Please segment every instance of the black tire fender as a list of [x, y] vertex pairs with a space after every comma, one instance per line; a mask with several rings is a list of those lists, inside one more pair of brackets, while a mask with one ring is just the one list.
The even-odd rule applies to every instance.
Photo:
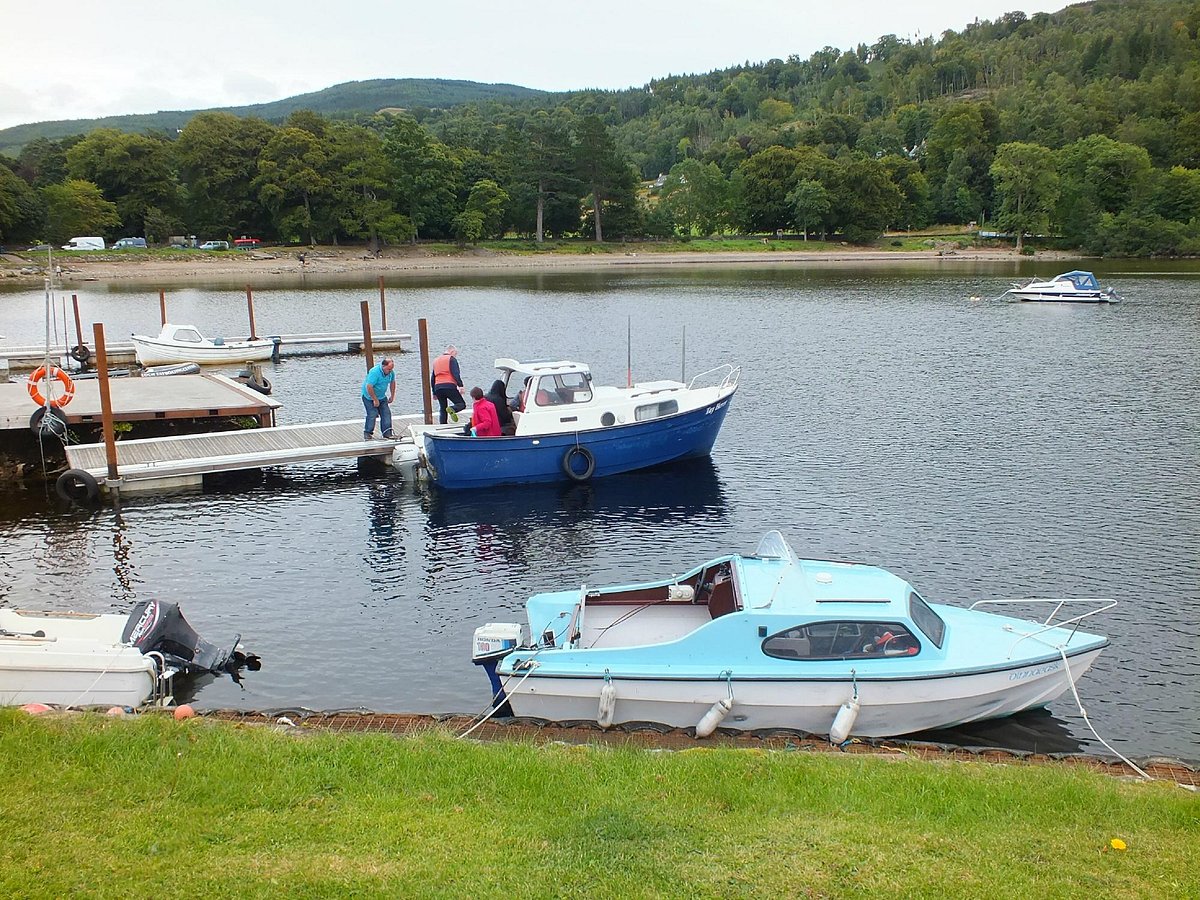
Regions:
[[[594, 455], [585, 447], [576, 445], [567, 449], [562, 459], [562, 468], [567, 477], [574, 481], [581, 482], [589, 480], [592, 476], [595, 470], [596, 463]], [[575, 471], [574, 462], [577, 456], [582, 458], [585, 462], [584, 472]]]
[[59, 476], [55, 484], [55, 491], [62, 499], [73, 502], [93, 501], [99, 495], [99, 488], [96, 480], [88, 471], [77, 469], [68, 469]]
[[92, 354], [89, 348], [83, 344], [79, 344], [70, 349], [70, 357], [81, 364], [86, 364], [90, 359]]

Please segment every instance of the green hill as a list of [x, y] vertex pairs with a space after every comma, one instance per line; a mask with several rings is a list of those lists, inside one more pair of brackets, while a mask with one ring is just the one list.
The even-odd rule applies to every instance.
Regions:
[[308, 109], [336, 119], [360, 113], [371, 113], [384, 108], [449, 108], [461, 104], [495, 100], [511, 102], [548, 96], [545, 92], [509, 84], [485, 84], [467, 81], [434, 79], [377, 79], [342, 83], [319, 91], [262, 104], [195, 110], [160, 111], [156, 113], [105, 117], [92, 119], [60, 120], [26, 124], [0, 130], [0, 154], [15, 155], [22, 146], [39, 137], [55, 140], [105, 127], [135, 133], [164, 132], [171, 133], [182, 128], [199, 112], [222, 111], [241, 116], [256, 116], [271, 121], [280, 121], [296, 110]]

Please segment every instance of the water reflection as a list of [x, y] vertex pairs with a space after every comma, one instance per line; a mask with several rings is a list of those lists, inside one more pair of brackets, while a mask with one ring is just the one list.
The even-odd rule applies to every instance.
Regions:
[[583, 483], [560, 485], [508, 485], [472, 491], [446, 491], [431, 485], [421, 487], [421, 505], [435, 529], [482, 522], [514, 534], [543, 530], [548, 524], [577, 524], [599, 517], [619, 517], [632, 523], [657, 525], [701, 521], [719, 522], [726, 518], [726, 495], [717, 467], [709, 457]]
[[1055, 716], [1045, 709], [1027, 711], [1007, 717], [962, 725], [952, 728], [933, 730], [910, 734], [906, 739], [916, 741], [927, 741], [965, 747], [1000, 747], [1018, 751], [1047, 754], [1079, 753], [1084, 751], [1084, 744], [1069, 732], [1069, 723]]

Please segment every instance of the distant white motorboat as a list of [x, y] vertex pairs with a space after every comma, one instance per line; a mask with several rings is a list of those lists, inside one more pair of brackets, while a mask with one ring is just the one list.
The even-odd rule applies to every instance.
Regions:
[[228, 673], [236, 677], [242, 667], [258, 669], [258, 658], [238, 650], [239, 634], [226, 649], [200, 638], [183, 617], [176, 604], [150, 600], [138, 603], [130, 614], [96, 614], [0, 609], [0, 706], [39, 703], [58, 706], [135, 706], [169, 700], [174, 676]]
[[1015, 286], [1006, 293], [1014, 299], [1024, 301], [1085, 302], [1119, 302], [1120, 298], [1112, 288], [1101, 288], [1093, 273], [1079, 270], [1075, 270], [1057, 276], [1049, 281], [1042, 281], [1035, 279], [1022, 286]]
[[219, 337], [211, 339], [205, 338], [194, 325], [165, 324], [157, 337], [133, 334], [132, 338], [138, 363], [144, 366], [192, 362], [204, 365], [235, 364], [254, 361], [262, 361], [271, 358], [279, 341], [273, 338], [258, 338], [227, 341]]

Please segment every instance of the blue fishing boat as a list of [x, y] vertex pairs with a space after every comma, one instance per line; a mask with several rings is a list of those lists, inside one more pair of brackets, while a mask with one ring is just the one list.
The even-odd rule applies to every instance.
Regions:
[[564, 360], [529, 362], [498, 358], [495, 364], [502, 377], [515, 426], [515, 433], [497, 437], [473, 437], [458, 426], [411, 426], [411, 431], [424, 466], [435, 483], [446, 488], [472, 488], [503, 484], [566, 481], [580, 482], [710, 454], [737, 387], [740, 369], [727, 365], [702, 373], [687, 383], [667, 380], [639, 383], [624, 388], [594, 385], [588, 365]]
[[[587, 587], [535, 595], [526, 603], [527, 623], [492, 623], [475, 630], [473, 661], [489, 670], [495, 711], [553, 721], [588, 720], [603, 726], [644, 720], [710, 734], [719, 726], [739, 730], [786, 728], [830, 736], [837, 744], [852, 736], [895, 736], [1011, 715], [1044, 706], [1074, 686], [1108, 644], [1107, 638], [1079, 630], [1080, 621], [1115, 606], [1115, 601], [1096, 598], [980, 600], [968, 608], [927, 602], [908, 581], [872, 565], [798, 558], [780, 533], [772, 530], [760, 542], [753, 555], [723, 555], [672, 579], [600, 589]], [[987, 610], [1049, 609], [1039, 622]]]

